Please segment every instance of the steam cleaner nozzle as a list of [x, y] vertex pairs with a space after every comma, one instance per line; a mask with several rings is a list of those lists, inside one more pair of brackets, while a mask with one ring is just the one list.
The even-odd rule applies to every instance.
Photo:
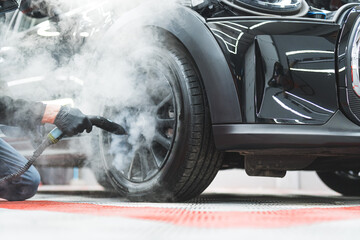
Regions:
[[127, 135], [127, 133], [125, 129], [120, 125], [106, 118], [98, 116], [89, 116], [89, 118], [92, 124], [106, 131], [116, 135]]
[[[127, 133], [125, 129], [120, 125], [106, 118], [99, 116], [88, 116], [91, 123], [95, 126], [113, 134], [118, 135], [127, 135]], [[48, 139], [54, 144], [55, 144], [62, 138], [64, 134], [63, 133], [60, 129], [56, 128], [54, 128], [48, 135]]]

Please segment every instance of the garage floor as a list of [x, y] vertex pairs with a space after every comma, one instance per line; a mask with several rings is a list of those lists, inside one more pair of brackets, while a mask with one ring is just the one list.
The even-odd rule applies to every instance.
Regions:
[[28, 202], [10, 202], [0, 201], [0, 233], [1, 239], [126, 239], [234, 239], [326, 239], [358, 239], [360, 235], [360, 198], [347, 198], [334, 195], [328, 196], [319, 194], [275, 192], [265, 194], [255, 193], [250, 194], [242, 193], [206, 193], [194, 200], [186, 203], [167, 204], [141, 203], [132, 203], [102, 191], [74, 191], [51, 193], [40, 193]]

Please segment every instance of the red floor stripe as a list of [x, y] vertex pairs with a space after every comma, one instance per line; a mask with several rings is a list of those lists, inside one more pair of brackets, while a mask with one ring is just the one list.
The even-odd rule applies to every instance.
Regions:
[[225, 211], [191, 211], [182, 209], [168, 208], [144, 207], [129, 207], [107, 206], [83, 203], [69, 203], [46, 201], [27, 201], [25, 202], [0, 202], [0, 208], [4, 209], [36, 211], [43, 211], [67, 213], [86, 214], [101, 216], [117, 216], [137, 219], [150, 220], [175, 224], [182, 226], [214, 228], [237, 228], [241, 227], [264, 228], [271, 228], [306, 225], [317, 223], [343, 220], [360, 219], [360, 206], [353, 207], [331, 208], [317, 208], [286, 210], [247, 212]]

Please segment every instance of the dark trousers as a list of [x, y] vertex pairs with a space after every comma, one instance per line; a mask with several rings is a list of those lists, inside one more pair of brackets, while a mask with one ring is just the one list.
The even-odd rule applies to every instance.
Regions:
[[[37, 170], [32, 166], [25, 174], [18, 178], [10, 182], [5, 182], [0, 185], [0, 198], [2, 198], [11, 201], [22, 201], [28, 199], [32, 197], [36, 194], [40, 181], [40, 176]], [[17, 171], [27, 163], [27, 159], [20, 154], [13, 148], [3, 140], [0, 138], [0, 179], [8, 175]]]

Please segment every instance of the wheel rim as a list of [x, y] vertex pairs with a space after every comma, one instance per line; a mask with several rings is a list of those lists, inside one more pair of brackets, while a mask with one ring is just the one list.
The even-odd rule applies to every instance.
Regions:
[[360, 181], [360, 170], [350, 170], [348, 171], [336, 171], [335, 174], [341, 177], [348, 179]]
[[[175, 81], [176, 75], [169, 71], [164, 72], [164, 67], [154, 66], [152, 70], [139, 68], [138, 74], [146, 79], [147, 84], [152, 85], [156, 80], [155, 88], [145, 87], [145, 93], [148, 97], [148, 101], [145, 105], [129, 106], [119, 109], [112, 107], [107, 107], [105, 111], [107, 116], [111, 116], [117, 122], [123, 125], [129, 133], [129, 136], [114, 136], [102, 131], [100, 140], [103, 144], [105, 155], [105, 163], [107, 170], [111, 171], [112, 175], [133, 183], [142, 183], [150, 180], [159, 173], [164, 166], [168, 158], [171, 151], [176, 133], [177, 119], [177, 111], [175, 98], [172, 85]], [[143, 127], [140, 125], [144, 123]]]

